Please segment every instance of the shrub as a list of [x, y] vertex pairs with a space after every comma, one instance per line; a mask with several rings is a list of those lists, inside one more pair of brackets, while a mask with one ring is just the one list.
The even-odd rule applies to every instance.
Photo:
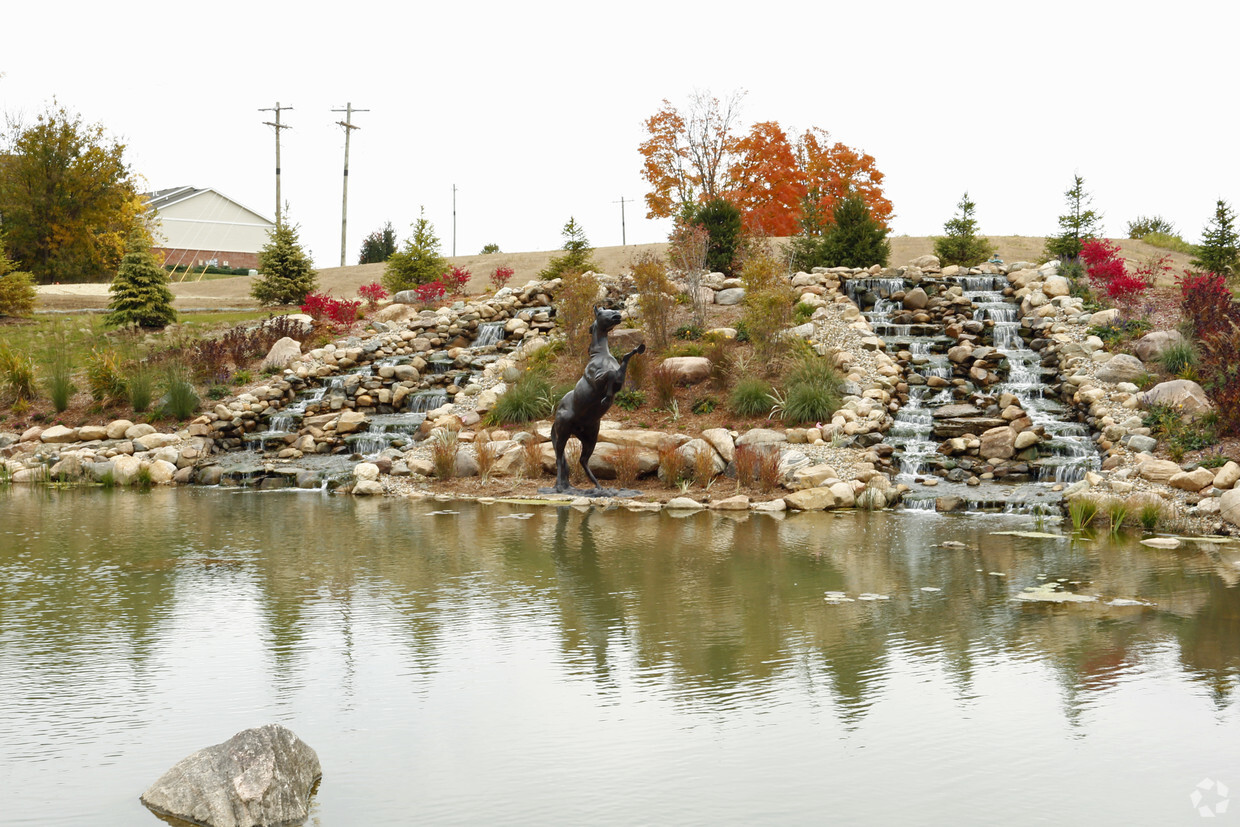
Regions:
[[708, 396], [700, 398], [694, 402], [691, 411], [697, 415], [707, 415], [711, 413], [717, 408], [718, 404], [717, 400]]
[[769, 252], [761, 251], [748, 257], [742, 270], [742, 276], [746, 289], [743, 320], [758, 359], [767, 364], [774, 362], [786, 348], [787, 340], [782, 334], [792, 318], [793, 294], [781, 272], [779, 263]]
[[104, 324], [110, 326], [135, 325], [146, 328], [162, 328], [176, 321], [176, 313], [172, 306], [173, 296], [168, 286], [168, 274], [160, 265], [151, 251], [151, 238], [144, 230], [134, 230], [129, 237], [125, 253], [115, 277], [110, 286], [109, 312], [104, 318]]
[[455, 296], [464, 294], [467, 287], [472, 277], [471, 271], [455, 265], [452, 265], [449, 271], [440, 276], [440, 281], [443, 282], [449, 294]]
[[491, 283], [498, 289], [503, 288], [513, 276], [516, 272], [513, 268], [507, 265], [498, 265], [492, 272], [490, 278]]
[[1148, 244], [1162, 249], [1166, 249], [1186, 255], [1197, 255], [1197, 246], [1185, 241], [1180, 235], [1155, 231], [1143, 236], [1142, 240]]
[[562, 229], [564, 255], [552, 258], [547, 267], [539, 273], [540, 279], [555, 279], [572, 272], [581, 273], [597, 270], [598, 266], [592, 258], [594, 250], [590, 245], [582, 227], [571, 217]]
[[643, 405], [646, 400], [644, 391], [633, 389], [623, 389], [615, 395], [614, 403], [617, 407], [623, 410], [630, 412], [634, 411]]
[[447, 293], [447, 286], [441, 281], [437, 279], [415, 286], [413, 289], [416, 295], [418, 301], [424, 304], [429, 304], [441, 301]]
[[0, 316], [28, 317], [32, 314], [37, 297], [32, 274], [22, 271], [17, 271], [14, 264], [8, 257], [4, 249], [3, 237], [0, 235]]
[[86, 360], [86, 378], [88, 390], [95, 401], [110, 404], [127, 398], [127, 387], [119, 354], [115, 350], [94, 348]]
[[171, 366], [166, 377], [166, 400], [163, 412], [175, 420], [184, 420], [196, 415], [200, 400], [189, 378], [177, 366]]
[[680, 271], [684, 279], [692, 308], [694, 325], [705, 326], [706, 301], [701, 280], [706, 269], [710, 238], [709, 233], [704, 226], [683, 222], [678, 222], [670, 237], [668, 255], [674, 267]]
[[495, 243], [489, 243], [484, 245], [480, 252], [481, 255], [486, 255], [497, 254], [501, 252], [499, 245]]
[[553, 413], [556, 400], [553, 396], [551, 385], [546, 373], [541, 370], [527, 370], [516, 383], [497, 399], [495, 406], [488, 414], [488, 418], [491, 423], [501, 425], [525, 422], [546, 418]]
[[301, 247], [296, 228], [282, 222], [271, 231], [268, 242], [259, 252], [259, 265], [260, 277], [251, 287], [251, 294], [261, 305], [274, 305], [300, 304], [317, 285], [317, 274], [308, 255]]
[[769, 383], [757, 378], [751, 377], [739, 380], [728, 397], [728, 408], [738, 416], [751, 417], [763, 415], [767, 413], [771, 405], [772, 388]]
[[695, 324], [680, 325], [675, 329], [674, 334], [675, 338], [683, 340], [689, 340], [693, 341], [700, 340], [704, 334], [703, 328]]
[[1168, 220], [1159, 216], [1148, 217], [1144, 216], [1139, 216], [1127, 223], [1127, 237], [1131, 239], [1144, 239], [1152, 233], [1158, 233], [1168, 235], [1175, 235], [1174, 225]]
[[640, 472], [640, 452], [637, 446], [630, 444], [618, 446], [612, 458], [617, 480], [623, 487], [631, 487], [636, 481]]
[[588, 351], [590, 343], [589, 327], [594, 321], [593, 310], [598, 293], [599, 281], [593, 274], [579, 271], [566, 271], [561, 274], [562, 282], [555, 301], [559, 323], [564, 331], [565, 350], [568, 356], [575, 358], [583, 357]]
[[664, 364], [660, 364], [650, 372], [650, 382], [654, 395], [656, 406], [660, 408], [669, 408], [675, 399], [676, 379], [675, 373]]
[[433, 433], [431, 439], [432, 460], [435, 476], [441, 480], [448, 480], [454, 476], [456, 459], [459, 448], [457, 431], [446, 428], [438, 428]]
[[412, 236], [405, 242], [404, 247], [389, 256], [382, 280], [384, 286], [393, 294], [434, 281], [449, 269], [448, 261], [440, 254], [440, 242], [430, 221], [424, 217], [424, 211], [420, 211], [419, 218], [414, 222]]
[[671, 321], [675, 306], [674, 288], [668, 278], [666, 266], [661, 256], [651, 252], [643, 252], [631, 264], [632, 277], [638, 297], [638, 305], [647, 344], [656, 355], [666, 351], [669, 345]]
[[369, 234], [363, 241], [357, 264], [378, 263], [384, 262], [397, 250], [397, 240], [395, 228], [389, 220], [382, 228]]
[[1089, 239], [1082, 242], [1080, 257], [1084, 261], [1091, 283], [1124, 310], [1126, 314], [1130, 314], [1137, 300], [1151, 284], [1149, 274], [1129, 273], [1117, 245], [1105, 239]]
[[[356, 321], [362, 302], [335, 298], [327, 294], [310, 293], [306, 296], [300, 306], [301, 311], [316, 320], [327, 319], [340, 326], [347, 326]], [[233, 353], [253, 353], [257, 355], [258, 349], [252, 346], [245, 331], [240, 331], [245, 340], [239, 344], [240, 350]], [[243, 357], [234, 359], [234, 364], [241, 365]], [[226, 334], [225, 339], [234, 335], [237, 329]], [[380, 285], [373, 285], [383, 291]]]
[[369, 284], [361, 286], [358, 291], [358, 295], [366, 302], [371, 310], [375, 309], [380, 301], [389, 297], [388, 291], [378, 282], [374, 282]]
[[834, 222], [822, 235], [823, 253], [832, 266], [867, 267], [877, 264], [886, 266], [890, 255], [890, 245], [886, 239], [887, 230], [871, 216], [869, 208], [862, 197], [854, 195], [838, 199], [833, 209]]
[[235, 372], [232, 377], [232, 383], [235, 385], [240, 386], [244, 385], [252, 380], [253, 376], [252, 372], [247, 369], [242, 369]]
[[23, 353], [14, 352], [5, 341], [0, 341], [0, 385], [14, 401], [20, 403], [32, 400], [37, 396], [34, 364], [30, 357]]
[[689, 223], [705, 230], [707, 236], [705, 266], [710, 271], [733, 275], [743, 240], [743, 215], [737, 207], [723, 198], [714, 198], [689, 212]]

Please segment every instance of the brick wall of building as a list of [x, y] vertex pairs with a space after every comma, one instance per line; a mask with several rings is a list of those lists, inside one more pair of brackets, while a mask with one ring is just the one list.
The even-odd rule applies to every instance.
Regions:
[[230, 251], [173, 249], [156, 247], [151, 251], [167, 265], [177, 265], [195, 267], [201, 267], [212, 261], [216, 261], [216, 266], [224, 267], [258, 269], [258, 253]]

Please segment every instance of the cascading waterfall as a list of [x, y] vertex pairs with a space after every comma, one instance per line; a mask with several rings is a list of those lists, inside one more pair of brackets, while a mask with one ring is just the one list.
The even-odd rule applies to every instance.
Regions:
[[472, 348], [477, 349], [494, 346], [504, 339], [505, 335], [505, 326], [506, 322], [501, 321], [495, 322], [486, 322], [479, 325], [476, 337], [472, 344]]

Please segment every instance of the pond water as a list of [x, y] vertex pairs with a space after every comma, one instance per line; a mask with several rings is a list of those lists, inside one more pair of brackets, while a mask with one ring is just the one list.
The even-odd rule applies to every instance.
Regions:
[[[1191, 543], [1172, 551], [1141, 547], [1136, 536], [1084, 540], [993, 533], [1036, 528], [1029, 518], [876, 513], [673, 517], [667, 514], [331, 497], [316, 492], [34, 490], [12, 487], [0, 495], [0, 824], [157, 825], [137, 796], [177, 759], [253, 725], [280, 721], [317, 750], [324, 770], [310, 825], [427, 824], [1197, 823], [1191, 792], [1207, 778], [1240, 792], [1240, 572], [1233, 546]], [[1050, 604], [1015, 599], [1024, 589], [1059, 582], [1099, 602]], [[1203, 791], [1198, 807], [1223, 801], [1216, 787]]]

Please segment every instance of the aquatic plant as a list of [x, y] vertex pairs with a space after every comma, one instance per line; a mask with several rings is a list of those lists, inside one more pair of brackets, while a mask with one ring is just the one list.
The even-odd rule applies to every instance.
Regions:
[[1125, 503], [1121, 500], [1113, 498], [1106, 501], [1106, 512], [1109, 523], [1109, 527], [1110, 533], [1115, 534], [1119, 532], [1128, 514], [1128, 509]]
[[1078, 496], [1070, 501], [1069, 508], [1069, 513], [1074, 530], [1079, 531], [1089, 526], [1096, 516], [1098, 511], [1098, 502], [1091, 498]]

